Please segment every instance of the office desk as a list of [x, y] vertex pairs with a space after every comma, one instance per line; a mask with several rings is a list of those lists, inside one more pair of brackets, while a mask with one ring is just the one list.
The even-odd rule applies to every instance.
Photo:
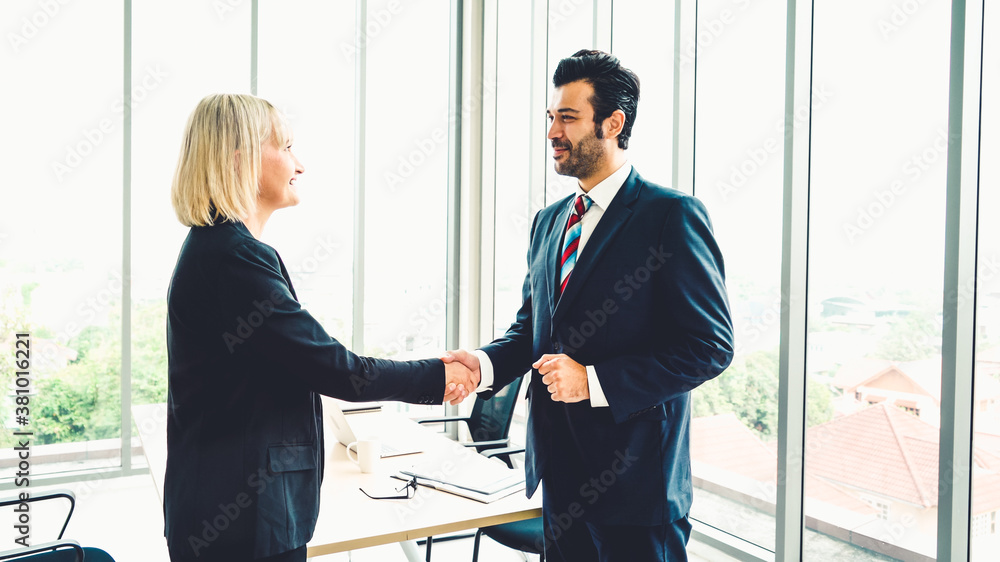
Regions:
[[166, 441], [167, 409], [165, 403], [154, 403], [156, 404], [138, 405], [132, 406], [131, 410], [151, 476], [159, 499], [163, 504], [163, 481], [166, 465]]
[[[522, 491], [492, 503], [487, 504], [419, 486], [410, 500], [374, 500], [365, 496], [358, 488], [401, 486], [403, 482], [390, 479], [389, 474], [435, 454], [446, 454], [469, 464], [495, 462], [459, 445], [428, 427], [420, 425], [398, 414], [380, 412], [347, 415], [356, 434], [401, 437], [419, 444], [425, 453], [381, 459], [379, 474], [362, 474], [358, 466], [347, 459], [345, 447], [337, 441], [330, 429], [326, 428], [326, 462], [319, 518], [314, 536], [307, 549], [310, 557], [392, 543], [406, 543], [415, 539], [541, 516], [541, 494], [537, 493], [532, 500], [526, 499]], [[162, 501], [162, 486], [166, 460], [166, 404], [133, 406], [133, 412], [155, 485]]]
[[522, 490], [488, 505], [441, 491], [418, 487], [413, 498], [406, 500], [374, 500], [365, 496], [358, 488], [401, 486], [403, 482], [390, 480], [389, 474], [436, 454], [448, 455], [473, 468], [478, 464], [495, 462], [468, 449], [435, 432], [433, 427], [422, 426], [402, 416], [385, 412], [347, 415], [348, 419], [357, 435], [381, 435], [418, 443], [425, 453], [381, 459], [379, 474], [362, 474], [359, 468], [346, 457], [346, 448], [335, 439], [330, 430], [326, 430], [327, 462], [322, 490], [319, 521], [308, 551], [310, 557], [373, 546], [414, 540], [419, 538], [509, 522], [541, 516], [541, 493], [529, 501]]

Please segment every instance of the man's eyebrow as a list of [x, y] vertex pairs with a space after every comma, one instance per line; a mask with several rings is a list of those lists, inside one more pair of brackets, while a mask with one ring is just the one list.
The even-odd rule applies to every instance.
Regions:
[[[555, 110], [556, 113], [580, 113], [581, 111], [576, 109], [570, 108], [560, 108]], [[546, 111], [547, 114], [552, 114], [552, 110], [548, 109]]]

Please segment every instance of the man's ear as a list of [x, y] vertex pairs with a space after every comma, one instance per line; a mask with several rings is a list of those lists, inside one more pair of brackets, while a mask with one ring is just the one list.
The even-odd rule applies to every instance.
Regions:
[[604, 122], [603, 125], [605, 128], [605, 138], [616, 138], [622, 131], [625, 121], [625, 115], [623, 111], [619, 109], [614, 111]]

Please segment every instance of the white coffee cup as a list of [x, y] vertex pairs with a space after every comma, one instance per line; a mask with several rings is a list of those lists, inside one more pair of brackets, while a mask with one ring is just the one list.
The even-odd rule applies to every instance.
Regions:
[[[379, 460], [381, 456], [382, 446], [380, 440], [370, 439], [354, 441], [347, 446], [347, 456], [354, 463], [359, 465], [362, 473], [372, 473], [376, 472]], [[357, 455], [352, 457], [352, 451]]]

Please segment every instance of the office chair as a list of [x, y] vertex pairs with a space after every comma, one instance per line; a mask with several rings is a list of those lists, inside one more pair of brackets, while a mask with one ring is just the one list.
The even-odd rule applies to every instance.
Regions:
[[[496, 393], [490, 399], [485, 400], [477, 396], [471, 414], [465, 417], [453, 416], [417, 419], [420, 424], [456, 422], [463, 422], [467, 425], [472, 441], [460, 443], [467, 447], [475, 447], [478, 453], [482, 454], [493, 449], [501, 449], [509, 445], [509, 432], [523, 376], [519, 377]], [[426, 561], [430, 562], [432, 547], [434, 540], [432, 536], [426, 538]], [[513, 463], [508, 454], [500, 454], [501, 459], [512, 469]], [[467, 538], [467, 535], [448, 538]]]
[[[479, 528], [475, 536], [472, 562], [478, 562], [480, 544], [482, 535], [486, 535], [502, 545], [522, 552], [540, 555], [540, 562], [544, 562], [544, 532], [542, 516], [536, 518]], [[524, 453], [525, 448], [506, 448], [491, 450], [483, 453], [486, 457], [505, 456], [509, 459], [510, 455]]]
[[[106, 552], [97, 548], [83, 547], [76, 541], [62, 538], [71, 517], [75, 508], [75, 494], [70, 490], [55, 490], [45, 493], [33, 495], [28, 499], [22, 501], [30, 503], [62, 498], [68, 500], [70, 505], [65, 521], [58, 535], [57, 540], [0, 552], [0, 561], [7, 560], [17, 560], [23, 562], [114, 562], [113, 558]], [[18, 497], [0, 500], [0, 507], [12, 506], [23, 503]]]
[[[477, 396], [471, 413], [468, 417], [455, 416], [417, 419], [416, 422], [423, 424], [431, 423], [464, 422], [468, 427], [472, 441], [460, 443], [468, 447], [474, 447], [481, 454], [488, 450], [506, 447], [509, 443], [509, 432], [519, 391], [523, 377], [519, 377], [498, 392], [490, 400], [483, 400]], [[502, 460], [510, 467], [514, 467], [508, 455], [500, 455]]]

